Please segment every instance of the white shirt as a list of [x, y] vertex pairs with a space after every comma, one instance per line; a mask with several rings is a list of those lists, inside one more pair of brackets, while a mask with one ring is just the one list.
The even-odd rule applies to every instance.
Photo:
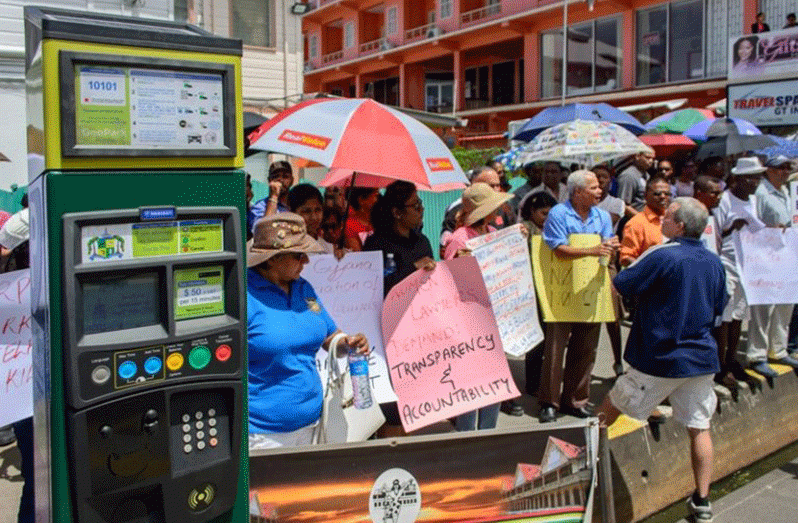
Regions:
[[25, 208], [11, 216], [0, 230], [0, 245], [10, 250], [14, 249], [25, 241], [29, 239], [29, 209]]

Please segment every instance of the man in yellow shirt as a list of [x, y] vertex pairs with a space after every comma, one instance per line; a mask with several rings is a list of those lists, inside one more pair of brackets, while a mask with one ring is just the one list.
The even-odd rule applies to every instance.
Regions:
[[620, 251], [620, 262], [622, 266], [626, 267], [643, 254], [649, 247], [663, 243], [663, 237], [661, 229], [661, 219], [670, 203], [671, 196], [670, 185], [663, 177], [653, 177], [647, 182], [645, 194], [646, 205], [643, 210], [628, 221], [624, 228]]

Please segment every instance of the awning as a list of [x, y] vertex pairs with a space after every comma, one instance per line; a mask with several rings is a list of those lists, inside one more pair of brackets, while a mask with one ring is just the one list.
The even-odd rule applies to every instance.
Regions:
[[661, 108], [665, 108], [669, 111], [675, 110], [686, 104], [688, 100], [686, 97], [678, 99], [640, 104], [617, 107], [619, 109], [628, 112], [632, 112], [646, 110]]

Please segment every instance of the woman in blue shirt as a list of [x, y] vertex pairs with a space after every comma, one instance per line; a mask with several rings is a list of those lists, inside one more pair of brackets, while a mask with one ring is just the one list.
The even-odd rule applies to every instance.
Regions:
[[323, 391], [315, 361], [315, 355], [319, 347], [336, 350], [338, 355], [345, 355], [351, 345], [359, 353], [368, 354], [369, 344], [362, 334], [351, 336], [335, 336], [340, 332], [320, 302], [311, 285], [299, 276], [310, 254], [324, 252], [323, 248], [308, 234], [302, 217], [292, 213], [280, 213], [263, 218], [255, 224], [254, 238], [247, 243], [248, 284], [247, 297], [248, 319], [249, 450], [311, 444], [315, 427], [322, 411]]

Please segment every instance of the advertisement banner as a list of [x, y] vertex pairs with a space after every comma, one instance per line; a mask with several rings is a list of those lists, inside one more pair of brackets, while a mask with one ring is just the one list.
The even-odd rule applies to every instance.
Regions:
[[732, 85], [728, 85], [728, 116], [736, 118], [741, 118], [749, 121], [758, 126], [798, 125], [798, 79], [785, 81]]
[[[353, 334], [361, 332], [366, 336], [372, 348], [372, 352], [369, 359], [369, 376], [375, 400], [380, 403], [396, 401], [396, 397], [390, 384], [380, 329], [380, 316], [383, 298], [383, 257], [380, 251], [349, 253], [339, 261], [332, 255], [316, 255], [311, 257], [301, 274], [313, 287], [317, 295], [338, 327], [344, 332]], [[316, 358], [317, 367], [321, 375], [322, 383], [327, 383], [327, 351], [319, 349]], [[346, 369], [348, 364], [345, 357], [338, 360], [339, 369]]]
[[25, 269], [0, 275], [0, 427], [28, 417], [32, 415], [33, 394], [32, 387], [32, 341], [30, 295], [30, 271]]
[[488, 294], [475, 257], [468, 256], [437, 263], [434, 271], [417, 271], [392, 288], [385, 300], [382, 316], [383, 337], [391, 378], [398, 400], [398, 407], [403, 427], [409, 432], [470, 411], [516, 397], [520, 395], [511, 375]]
[[553, 427], [530, 426], [521, 430], [503, 430], [402, 438], [398, 446], [394, 440], [377, 440], [356, 444], [251, 452], [249, 457], [250, 487], [250, 521], [256, 523], [363, 523], [451, 523], [524, 522], [573, 523], [591, 521], [593, 512], [598, 429], [595, 421], [584, 420]]
[[728, 81], [753, 79], [759, 76], [786, 77], [794, 76], [798, 63], [798, 27], [757, 34], [739, 36], [730, 38], [729, 46]]
[[521, 356], [540, 343], [544, 336], [539, 320], [528, 246], [528, 240], [521, 232], [520, 224], [468, 240], [466, 244], [478, 262], [487, 288], [505, 352], [516, 357]]

